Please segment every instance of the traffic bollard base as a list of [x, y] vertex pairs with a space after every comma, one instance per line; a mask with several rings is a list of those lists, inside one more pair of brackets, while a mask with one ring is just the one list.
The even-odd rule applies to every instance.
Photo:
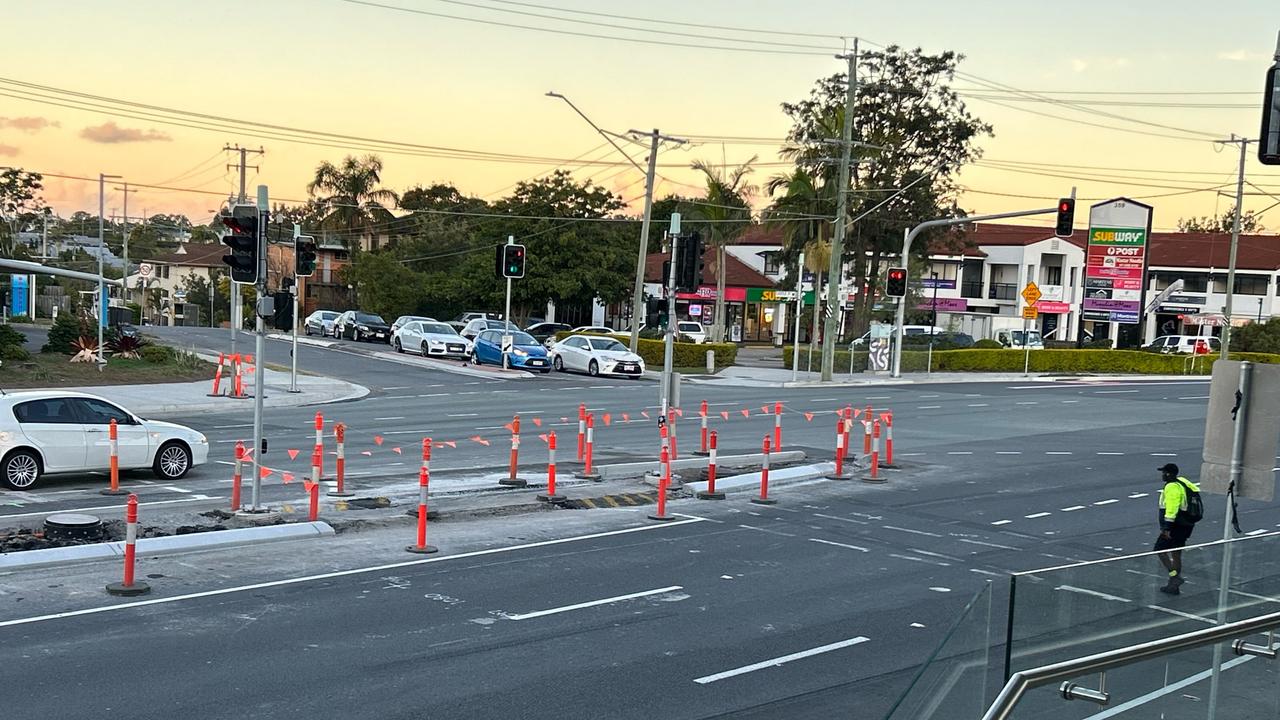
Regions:
[[[427, 518], [430, 521], [438, 518], [439, 512], [433, 509], [428, 509]], [[417, 518], [419, 514], [418, 507], [413, 507], [404, 514], [411, 517]]]
[[869, 483], [880, 484], [885, 482], [886, 478], [882, 476], [880, 477], [873, 477], [869, 476], [863, 476], [862, 480]]
[[709, 500], [722, 500], [726, 499], [725, 493], [720, 491], [711, 492], [705, 491], [699, 491], [695, 494], [698, 499]]
[[596, 481], [600, 481], [602, 478], [599, 473], [589, 473], [579, 472], [574, 474], [575, 478]]
[[114, 490], [107, 488], [99, 491], [99, 494], [104, 495], [110, 496], [125, 495], [129, 494], [129, 490], [120, 489], [118, 488]]
[[509, 478], [505, 478], [498, 481], [499, 486], [522, 488], [527, 486], [527, 481], [519, 478], [513, 479]]
[[702, 457], [708, 457], [711, 453], [708, 451], [696, 450], [691, 453], [692, 455]]
[[750, 502], [757, 504], [764, 505], [772, 505], [777, 503], [777, 500], [770, 498], [752, 498]]
[[656, 513], [648, 514], [648, 518], [653, 520], [665, 522], [675, 520], [675, 516], [668, 514], [660, 515]]
[[107, 585], [105, 589], [107, 593], [114, 596], [129, 597], [134, 597], [143, 595], [148, 593], [152, 590], [146, 582], [135, 581], [132, 585], [126, 586], [122, 583], [112, 583]]
[[879, 467], [883, 470], [884, 469], [888, 469], [895, 470], [900, 469], [900, 465], [896, 463], [890, 464], [881, 463]]
[[566, 499], [564, 495], [558, 494], [538, 494], [537, 499], [541, 501], [552, 503], [562, 502]]
[[327, 496], [334, 497], [349, 497], [354, 496], [354, 493], [349, 491], [345, 491], [340, 492], [336, 490], [334, 490], [326, 493]]
[[291, 394], [298, 394], [304, 392], [300, 390], [294, 390], [290, 389], [285, 391]]
[[405, 550], [408, 552], [418, 554], [432, 554], [438, 552], [438, 547], [429, 544], [424, 546], [412, 545], [406, 546]]
[[855, 478], [852, 472], [847, 471], [841, 474], [832, 473], [832, 474], [826, 476], [826, 479], [833, 480], [851, 480]]

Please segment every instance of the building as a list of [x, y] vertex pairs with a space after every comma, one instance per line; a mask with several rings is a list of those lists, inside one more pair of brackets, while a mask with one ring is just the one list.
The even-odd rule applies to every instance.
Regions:
[[[740, 259], [738, 254], [726, 247], [725, 278], [725, 294], [728, 340], [735, 342], [772, 342], [786, 332], [785, 301], [777, 298], [775, 282]], [[677, 318], [696, 320], [706, 326], [713, 324], [717, 289], [716, 251], [708, 247], [703, 254], [703, 272], [700, 285], [695, 292], [677, 294]], [[662, 298], [664, 281], [662, 271], [664, 262], [669, 259], [669, 252], [647, 255], [645, 271], [645, 293], [652, 298]]]

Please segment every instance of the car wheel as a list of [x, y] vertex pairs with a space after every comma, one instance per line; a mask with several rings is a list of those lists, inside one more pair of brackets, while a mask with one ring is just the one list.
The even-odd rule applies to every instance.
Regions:
[[589, 375], [596, 377], [600, 374], [599, 370], [599, 366], [597, 361], [593, 359], [589, 362], [588, 371]]
[[473, 351], [469, 357], [469, 360], [473, 366], [479, 366], [482, 364], [480, 359], [477, 353]]
[[161, 446], [156, 455], [153, 467], [154, 473], [159, 477], [166, 480], [175, 480], [184, 477], [192, 465], [191, 451], [182, 442], [172, 441]]
[[560, 356], [556, 356], [553, 361], [553, 365], [555, 370], [559, 372], [564, 372], [565, 370], [563, 360]]
[[309, 325], [304, 325], [304, 334], [309, 337], [312, 333]]
[[3, 462], [3, 480], [5, 485], [15, 490], [25, 490], [34, 486], [39, 479], [42, 468], [39, 457], [32, 451], [22, 449], [12, 452]]
[[429, 357], [429, 349], [427, 341], [423, 341], [420, 347], [420, 353], [422, 357]]
[[400, 341], [397, 337], [393, 342], [394, 348], [397, 353], [403, 353], [404, 351]]

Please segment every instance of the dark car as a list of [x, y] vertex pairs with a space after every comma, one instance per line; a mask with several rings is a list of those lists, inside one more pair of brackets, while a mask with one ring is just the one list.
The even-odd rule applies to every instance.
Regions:
[[528, 326], [524, 331], [537, 340], [545, 344], [548, 339], [552, 339], [557, 332], [566, 331], [570, 330], [571, 326], [562, 323], [548, 322], [540, 322]]
[[379, 315], [357, 311], [346, 311], [335, 321], [334, 330], [336, 337], [358, 341], [378, 341], [387, 342], [390, 335], [390, 326]]

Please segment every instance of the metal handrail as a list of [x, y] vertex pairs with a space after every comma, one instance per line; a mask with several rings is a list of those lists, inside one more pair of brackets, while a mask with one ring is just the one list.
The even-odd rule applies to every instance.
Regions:
[[1280, 612], [1279, 612], [1185, 634], [1017, 672], [1012, 675], [983, 716], [983, 720], [1007, 720], [1017, 704], [1028, 690], [1075, 677], [1100, 672], [1178, 651], [1216, 644], [1236, 636], [1248, 636], [1280, 627]]

